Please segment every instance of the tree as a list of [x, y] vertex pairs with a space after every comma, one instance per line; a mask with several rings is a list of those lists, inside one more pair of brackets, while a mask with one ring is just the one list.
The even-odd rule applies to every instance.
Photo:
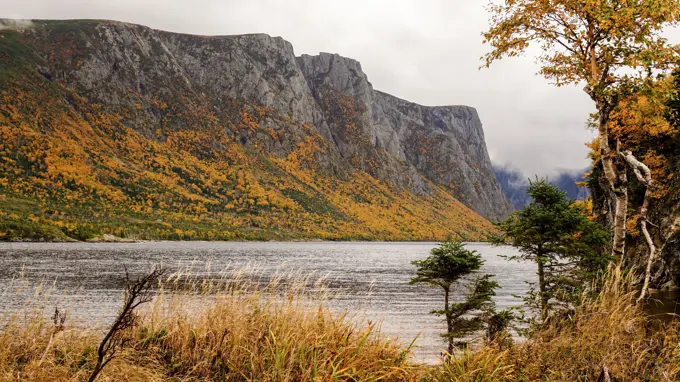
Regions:
[[[680, 87], [677, 77], [673, 75], [653, 81], [646, 89], [623, 99], [612, 114], [610, 124], [611, 136], [628, 149], [622, 153], [632, 170], [629, 194], [631, 207], [628, 219], [628, 233], [631, 238], [644, 242], [648, 249], [646, 260], [627, 253], [622, 263], [629, 268], [644, 270], [643, 286], [638, 301], [644, 299], [651, 280], [652, 266], [655, 262], [668, 237], [662, 222], [652, 223], [651, 219], [654, 215], [654, 209], [659, 210], [671, 194], [673, 187], [673, 174], [677, 173], [676, 162], [679, 130], [676, 123], [677, 113], [677, 92]], [[597, 152], [592, 151], [593, 162], [598, 163]], [[600, 214], [607, 211], [602, 209], [602, 198], [599, 203]], [[603, 189], [594, 179], [593, 186]], [[664, 267], [662, 259], [659, 271]], [[633, 242], [633, 248], [638, 243]], [[643, 160], [638, 161], [636, 156]]]
[[152, 271], [133, 282], [130, 278], [126, 268], [126, 286], [123, 305], [118, 315], [99, 345], [97, 352], [97, 361], [95, 367], [89, 377], [88, 382], [94, 382], [105, 367], [114, 359], [130, 340], [126, 335], [128, 330], [136, 326], [138, 322], [137, 316], [135, 310], [141, 305], [150, 302], [153, 298], [152, 289], [158, 282], [161, 277], [165, 274], [166, 270], [160, 267], [155, 267]]
[[532, 288], [526, 300], [530, 306], [536, 308], [540, 313], [541, 320], [547, 318], [552, 305], [572, 302], [574, 295], [578, 293], [586, 281], [605, 268], [610, 259], [604, 250], [607, 239], [607, 232], [601, 229], [598, 224], [589, 220], [583, 208], [571, 200], [566, 199], [565, 194], [545, 179], [531, 181], [528, 193], [533, 200], [523, 211], [517, 212], [498, 225], [503, 234], [494, 240], [496, 244], [510, 244], [519, 249], [520, 255], [510, 257], [511, 260], [522, 260], [534, 262], [537, 266], [538, 284], [538, 291]]
[[491, 299], [499, 285], [490, 279], [494, 276], [487, 274], [475, 276], [466, 286], [467, 292], [462, 302], [452, 304], [450, 300], [453, 289], [467, 276], [478, 273], [484, 262], [480, 254], [472, 250], [468, 250], [459, 242], [448, 241], [431, 250], [431, 255], [426, 259], [411, 262], [417, 267], [416, 276], [410, 281], [411, 285], [419, 283], [427, 284], [433, 287], [441, 287], [444, 291], [444, 309], [433, 311], [433, 314], [445, 317], [447, 325], [447, 332], [442, 336], [447, 338], [449, 355], [453, 353], [455, 346], [463, 346], [467, 343], [461, 340], [455, 341], [483, 328], [485, 315], [493, 312], [495, 305]]
[[512, 308], [496, 312], [495, 312], [488, 316], [486, 320], [486, 339], [489, 344], [494, 344], [500, 348], [506, 347], [512, 345], [512, 338], [508, 330], [513, 327], [513, 322], [522, 318], [521, 316], [517, 316], [514, 312], [516, 308]]
[[647, 85], [653, 74], [670, 71], [677, 62], [679, 47], [670, 45], [662, 36], [662, 30], [667, 27], [677, 25], [680, 20], [680, 3], [676, 0], [505, 0], [500, 4], [490, 3], [491, 27], [484, 35], [485, 41], [494, 49], [484, 57], [486, 67], [504, 57], [521, 55], [532, 43], [537, 43], [544, 52], [538, 59], [542, 66], [539, 72], [558, 86], [585, 83], [585, 91], [594, 102], [597, 110], [596, 123], [599, 134], [599, 156], [608, 185], [615, 201], [611, 220], [612, 231], [611, 254], [623, 259], [625, 246], [628, 193], [627, 165], [639, 172], [645, 170], [630, 152], [623, 152], [618, 142], [610, 139], [610, 117], [621, 99]]

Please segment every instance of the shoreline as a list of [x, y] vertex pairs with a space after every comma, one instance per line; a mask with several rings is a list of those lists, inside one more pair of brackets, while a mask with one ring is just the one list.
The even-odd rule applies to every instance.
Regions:
[[[16, 240], [0, 241], [0, 245], [5, 244], [100, 244], [115, 244], [160, 243], [323, 243], [327, 244], [334, 243], [373, 243], [377, 244], [384, 243], [392, 244], [407, 243], [441, 243], [441, 240], [334, 240], [312, 239], [307, 240], [303, 239], [294, 240], [177, 240], [163, 239], [155, 240], [118, 238], [113, 240], [60, 240]], [[492, 244], [491, 241], [463, 241], [464, 244]]]

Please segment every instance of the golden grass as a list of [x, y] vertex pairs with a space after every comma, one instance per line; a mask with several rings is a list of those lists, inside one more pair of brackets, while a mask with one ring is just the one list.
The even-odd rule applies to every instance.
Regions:
[[[139, 325], [128, 333], [130, 341], [121, 355], [105, 368], [98, 381], [380, 381], [414, 380], [422, 370], [410, 363], [411, 353], [397, 341], [383, 337], [376, 322], [359, 326], [345, 315], [334, 315], [322, 304], [328, 296], [320, 285], [307, 278], [299, 278], [287, 283], [283, 277], [262, 286], [243, 277], [231, 282], [193, 279], [182, 276], [175, 276], [165, 281], [159, 296], [140, 315]], [[86, 381], [96, 361], [96, 349], [102, 331], [71, 328], [55, 333], [55, 326], [36, 312], [25, 320], [16, 315], [7, 323], [0, 334], [0, 381]], [[319, 292], [303, 292], [311, 287]]]
[[624, 275], [617, 269], [613, 269], [604, 279], [596, 284], [599, 294], [584, 294], [581, 303], [570, 317], [556, 317], [545, 324], [527, 341], [519, 342], [507, 349], [487, 346], [474, 352], [467, 352], [454, 358], [452, 362], [441, 367], [435, 373], [435, 379], [459, 381], [598, 381], [605, 367], [613, 380], [632, 381], [669, 381], [680, 380], [680, 333], [677, 324], [665, 325], [650, 319], [635, 301], [637, 292], [631, 285], [631, 278]]
[[[361, 326], [345, 315], [333, 314], [325, 307], [329, 297], [321, 283], [297, 276], [276, 279], [264, 285], [245, 274], [235, 278], [231, 276], [215, 281], [178, 275], [164, 281], [159, 295], [140, 315], [139, 325], [128, 333], [130, 341], [120, 356], [104, 369], [99, 381], [476, 381], [596, 381], [605, 366], [614, 380], [680, 381], [680, 332], [675, 325], [661, 327], [647, 317], [640, 306], [634, 304], [635, 294], [629, 278], [614, 270], [597, 286], [600, 294], [583, 296], [582, 303], [569, 318], [555, 318], [539, 328], [531, 339], [500, 348], [490, 344], [455, 355], [451, 361], [432, 366], [413, 364], [410, 352], [400, 342], [381, 336], [379, 325], [370, 322]], [[38, 314], [11, 318], [0, 333], [0, 381], [86, 381], [94, 364], [101, 331], [70, 328], [55, 333], [55, 326]]]

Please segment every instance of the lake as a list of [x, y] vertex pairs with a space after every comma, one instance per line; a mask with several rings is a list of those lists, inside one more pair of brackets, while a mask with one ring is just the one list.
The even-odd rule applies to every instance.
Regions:
[[[161, 263], [172, 270], [186, 269], [202, 277], [217, 277], [226, 270], [237, 270], [246, 267], [258, 269], [265, 278], [293, 273], [318, 275], [327, 278], [330, 289], [341, 291], [329, 304], [334, 311], [358, 312], [360, 318], [383, 322], [383, 334], [401, 339], [407, 345], [418, 335], [416, 359], [427, 362], [434, 361], [444, 346], [439, 334], [446, 329], [442, 320], [429, 314], [433, 309], [441, 309], [442, 297], [440, 290], [407, 284], [416, 271], [411, 261], [425, 258], [437, 243], [331, 242], [144, 242], [140, 243], [0, 243], [0, 307], [5, 313], [20, 310], [30, 296], [12, 291], [12, 281], [21, 275], [26, 282], [51, 284], [59, 292], [50, 297], [51, 308], [69, 309], [69, 321], [95, 323], [103, 326], [114, 317], [121, 303], [125, 266], [134, 277]], [[535, 271], [531, 264], [507, 261], [498, 256], [517, 254], [513, 248], [492, 246], [482, 243], [471, 243], [466, 246], [477, 251], [487, 260], [482, 271], [493, 274], [502, 287], [494, 298], [499, 309], [521, 304], [513, 295], [525, 293], [528, 288], [526, 281], [535, 280]]]

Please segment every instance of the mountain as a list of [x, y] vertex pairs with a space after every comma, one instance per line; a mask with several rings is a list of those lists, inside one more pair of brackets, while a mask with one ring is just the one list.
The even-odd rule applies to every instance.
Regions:
[[[494, 171], [497, 178], [505, 195], [514, 209], [519, 211], [531, 202], [531, 198], [527, 194], [529, 183], [529, 179], [518, 170], [507, 166], [494, 165]], [[566, 193], [567, 198], [574, 200], [585, 200], [589, 195], [589, 189], [576, 183], [580, 182], [584, 182], [584, 176], [589, 170], [581, 171], [563, 171], [557, 174], [557, 176], [549, 177], [550, 182]]]
[[182, 239], [367, 239], [432, 240], [450, 236], [472, 240], [482, 239], [494, 229], [488, 221], [505, 217], [510, 209], [494, 176], [478, 113], [466, 106], [423, 107], [374, 90], [358, 61], [331, 54], [295, 57], [292, 45], [281, 38], [264, 35], [200, 36], [171, 33], [120, 22], [90, 20], [42, 21], [27, 23], [6, 22], [0, 36], [0, 178], [0, 237], [88, 238], [105, 234], [124, 237]]
[[564, 171], [559, 173], [556, 178], [552, 178], [551, 182], [557, 186], [562, 191], [566, 192], [567, 198], [574, 200], [586, 200], [590, 195], [590, 190], [585, 186], [578, 183], [585, 183], [586, 181], [585, 175], [590, 172], [590, 169], [586, 169], [579, 171]]

